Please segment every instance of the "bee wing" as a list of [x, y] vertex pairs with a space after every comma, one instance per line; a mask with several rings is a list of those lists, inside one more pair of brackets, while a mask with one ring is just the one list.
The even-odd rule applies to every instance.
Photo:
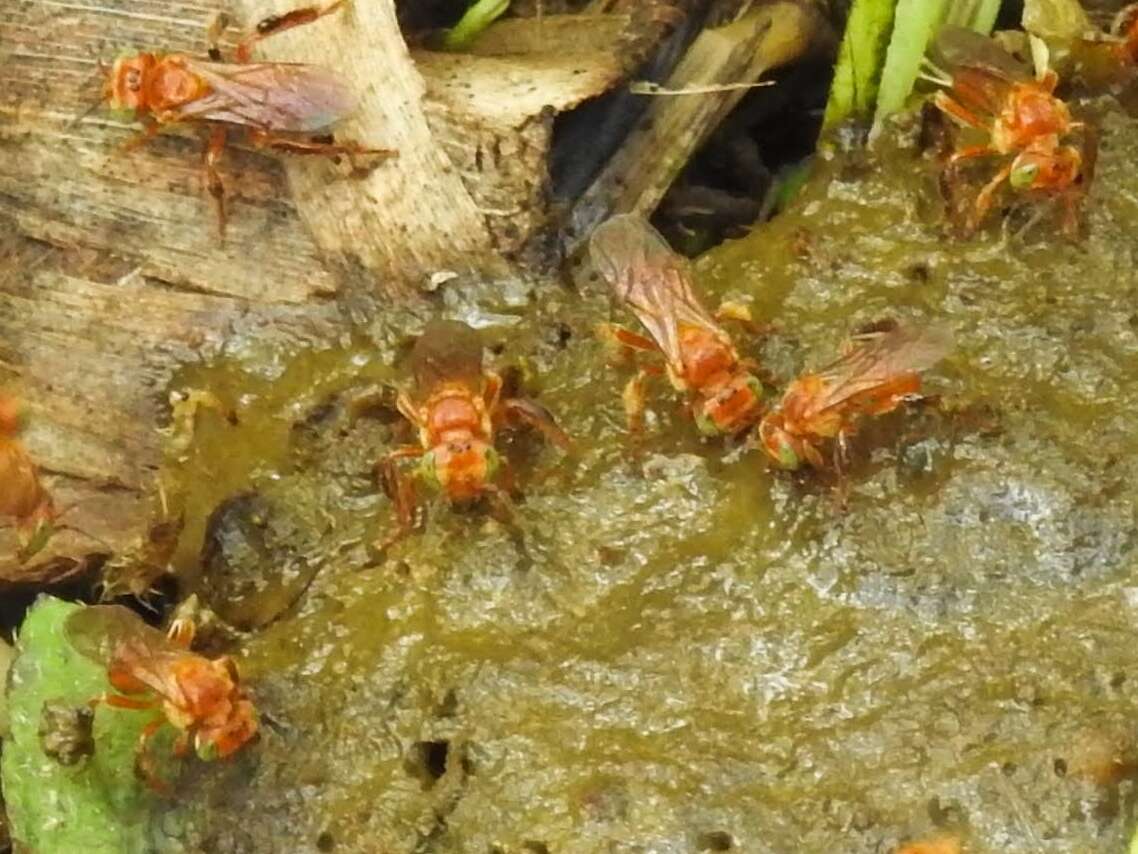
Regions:
[[205, 80], [213, 91], [205, 96], [190, 102], [174, 111], [176, 118], [182, 120], [216, 121], [282, 132], [313, 132], [321, 130], [354, 111], [357, 98], [340, 78], [324, 68], [308, 64], [264, 63], [238, 64], [191, 60], [186, 61], [187, 68]]
[[854, 336], [852, 349], [834, 363], [818, 372], [825, 391], [814, 400], [806, 415], [815, 416], [827, 409], [841, 404], [856, 396], [885, 385], [902, 376], [927, 370], [935, 365], [953, 348], [952, 332], [945, 326], [920, 327], [900, 325], [886, 331]]
[[47, 494], [39, 479], [37, 468], [28, 455], [21, 441], [0, 434], [0, 484], [4, 484], [0, 491], [0, 516], [11, 516], [18, 520], [30, 517], [47, 499]]
[[951, 91], [960, 102], [975, 111], [979, 111], [991, 116], [999, 113], [1009, 89], [1016, 83], [1031, 81], [1031, 71], [990, 39], [966, 28], [947, 27], [941, 30], [934, 44], [931, 57], [934, 64], [949, 71], [952, 78]]
[[450, 320], [432, 320], [425, 327], [423, 332], [416, 341], [411, 353], [411, 368], [419, 392], [428, 392], [442, 382], [462, 382], [474, 388], [481, 387], [483, 372], [483, 346], [480, 334], [466, 323]]
[[683, 323], [712, 330], [725, 340], [730, 340], [694, 294], [688, 262], [672, 250], [657, 230], [641, 217], [633, 214], [621, 214], [611, 218], [596, 228], [590, 239], [590, 254], [594, 264], [618, 297], [630, 307], [661, 349], [674, 370], [682, 373], [683, 365], [679, 339], [679, 325]]
[[947, 26], [940, 30], [934, 42], [932, 56], [933, 61], [950, 69], [968, 67], [984, 69], [991, 75], [1007, 82], [1026, 82], [1033, 79], [1032, 71], [990, 38], [970, 29], [956, 26]]
[[73, 648], [86, 658], [106, 667], [123, 666], [137, 679], [160, 695], [168, 696], [176, 689], [171, 686], [168, 671], [164, 664], [191, 654], [171, 642], [166, 635], [144, 623], [136, 614], [123, 606], [113, 605], [83, 607], [69, 615], [64, 624], [64, 633]]

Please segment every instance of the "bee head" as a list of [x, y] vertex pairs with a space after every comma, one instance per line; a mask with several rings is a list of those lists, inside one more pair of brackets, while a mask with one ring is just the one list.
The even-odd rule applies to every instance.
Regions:
[[145, 112], [145, 93], [147, 78], [157, 61], [153, 54], [124, 52], [117, 57], [108, 74], [105, 87], [105, 98], [112, 111]]

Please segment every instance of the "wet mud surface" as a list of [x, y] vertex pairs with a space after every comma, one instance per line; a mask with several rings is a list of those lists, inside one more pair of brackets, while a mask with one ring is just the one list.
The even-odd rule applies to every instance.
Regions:
[[619, 392], [631, 371], [613, 362], [592, 331], [598, 320], [633, 321], [611, 305], [601, 282], [582, 273], [575, 288], [546, 283], [440, 297], [439, 313], [481, 325], [492, 365], [514, 369], [524, 388], [550, 409], [577, 443], [568, 456], [524, 432], [502, 439], [523, 495], [510, 522], [433, 503], [424, 529], [379, 557], [367, 546], [395, 523], [371, 467], [387, 448], [415, 439], [385, 401], [385, 385], [406, 380], [406, 347], [426, 317], [389, 314], [322, 352], [276, 353], [251, 343], [224, 364], [185, 371], [180, 386], [210, 389], [238, 412], [237, 425], [204, 410], [190, 444], [168, 467], [171, 498], [188, 512], [180, 559], [185, 583], [247, 634], [238, 658], [264, 717], [263, 739], [234, 763], [188, 764], [176, 799], [157, 808], [151, 831], [158, 851], [305, 852], [880, 852], [933, 832], [958, 833], [970, 852], [1119, 851], [1134, 820], [1137, 574], [1134, 556], [1138, 466], [1138, 331], [1136, 126], [1102, 103], [1099, 172], [1086, 205], [1085, 240], [1065, 242], [1046, 220], [1017, 236], [1028, 210], [966, 242], [953, 241], [939, 211], [934, 164], [909, 147], [821, 158], [804, 193], [786, 214], [700, 259], [695, 270], [709, 301], [742, 300], [771, 331], [736, 336], [782, 386], [799, 371], [829, 362], [850, 330], [883, 317], [948, 322], [957, 349], [926, 381], [936, 400], [901, 408], [858, 435], [845, 499], [826, 478], [772, 472], [758, 452], [702, 440], [669, 388], [653, 386], [647, 434], [637, 442], [625, 435]]

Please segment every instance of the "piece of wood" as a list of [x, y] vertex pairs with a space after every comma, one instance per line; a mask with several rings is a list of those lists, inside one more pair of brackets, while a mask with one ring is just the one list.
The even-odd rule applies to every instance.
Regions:
[[[16, 7], [0, 21], [5, 89], [0, 101], [0, 214], [13, 218], [24, 233], [62, 245], [90, 245], [135, 258], [142, 274], [196, 290], [267, 301], [298, 302], [335, 295], [347, 270], [378, 294], [408, 294], [439, 269], [505, 271], [498, 254], [515, 254], [546, 222], [552, 118], [616, 84], [626, 55], [628, 16], [566, 16], [502, 22], [479, 40], [478, 55], [415, 53], [382, 41], [360, 51], [398, 67], [390, 69], [359, 61], [354, 45], [379, 25], [377, 4], [359, 4], [369, 17], [360, 20], [351, 4], [311, 25], [275, 36], [257, 47], [280, 58], [311, 58], [337, 67], [365, 97], [356, 116], [336, 128], [339, 137], [405, 149], [397, 160], [381, 164], [364, 180], [345, 178], [343, 167], [312, 158], [280, 157], [230, 145], [220, 166], [231, 207], [226, 241], [219, 242], [210, 198], [201, 184], [201, 139], [194, 129], [174, 128], [133, 151], [121, 148], [138, 130], [128, 119], [99, 110], [74, 122], [101, 95], [100, 61], [109, 62], [121, 45], [204, 56], [206, 27], [219, 7], [212, 2], [189, 9], [157, 1], [143, 8], [122, 0], [79, 6], [49, 1]], [[323, 252], [297, 213], [298, 203], [323, 244]], [[246, 27], [270, 9], [259, 5], [244, 18]], [[402, 96], [392, 73], [410, 75]], [[404, 139], [387, 138], [405, 120]], [[241, 29], [228, 32], [230, 52]], [[292, 171], [294, 196], [282, 164]], [[366, 111], [376, 101], [384, 114]]]
[[[306, 62], [330, 68], [348, 84], [359, 99], [355, 112], [336, 126], [337, 137], [373, 147], [397, 149], [398, 157], [380, 163], [366, 177], [345, 181], [336, 165], [321, 158], [290, 158], [285, 165], [294, 201], [322, 250], [354, 259], [377, 275], [377, 291], [392, 290], [396, 283], [426, 287], [432, 275], [442, 270], [503, 275], [506, 269], [495, 252], [485, 220], [441, 144], [432, 133], [426, 117], [424, 101], [426, 86], [399, 32], [393, 0], [372, 0], [347, 5], [313, 24], [287, 31], [257, 45], [257, 57], [271, 61]], [[240, 19], [249, 23], [296, 8], [295, 0], [239, 0]]]
[[[579, 247], [597, 224], [612, 214], [626, 212], [651, 213], [689, 159], [746, 92], [745, 88], [669, 96], [644, 96], [652, 99], [640, 122], [572, 210], [567, 244], [571, 253]], [[754, 9], [728, 25], [701, 32], [663, 86], [672, 90], [756, 81], [766, 71], [800, 57], [812, 48], [823, 23], [814, 7], [791, 0], [778, 0]]]
[[0, 18], [0, 81], [0, 217], [15, 224], [23, 233], [64, 246], [80, 245], [112, 251], [131, 260], [143, 275], [195, 290], [263, 301], [296, 303], [334, 294], [338, 281], [321, 263], [319, 251], [295, 214], [279, 166], [271, 157], [231, 150], [221, 166], [233, 201], [227, 241], [220, 244], [211, 203], [200, 182], [201, 148], [194, 132], [165, 135], [131, 152], [121, 148], [138, 128], [108, 113], [94, 113], [76, 124], [76, 119], [100, 97], [102, 81], [97, 61], [110, 61], [121, 45], [205, 54], [205, 27], [214, 9], [153, 3], [145, 7], [123, 0], [81, 5], [48, 1], [11, 5]]
[[60, 521], [79, 530], [63, 531], [25, 566], [15, 559], [16, 541], [12, 528], [0, 529], [0, 586], [67, 578], [95, 558], [121, 551], [146, 528], [156, 476], [162, 461], [163, 439], [158, 428], [168, 420], [168, 387], [180, 364], [210, 358], [222, 347], [255, 337], [262, 346], [275, 342], [294, 348], [329, 338], [336, 332], [336, 313], [332, 305], [291, 306], [276, 302], [254, 307], [247, 300], [192, 292], [161, 285], [101, 253], [70, 253], [17, 237], [8, 228], [0, 253], [0, 387], [25, 403], [29, 425], [21, 440], [43, 472], [58, 509], [69, 508]]
[[615, 48], [622, 31], [623, 17], [550, 19], [548, 36], [558, 38], [559, 50], [537, 53], [536, 21], [522, 20], [506, 28], [515, 35], [523, 53], [504, 53], [507, 41], [493, 42], [486, 56], [416, 51], [415, 61], [427, 84], [426, 114], [435, 139], [441, 144], [488, 224], [496, 250], [512, 258], [548, 223], [550, 188], [549, 160], [556, 116], [612, 88], [623, 76], [622, 66]]

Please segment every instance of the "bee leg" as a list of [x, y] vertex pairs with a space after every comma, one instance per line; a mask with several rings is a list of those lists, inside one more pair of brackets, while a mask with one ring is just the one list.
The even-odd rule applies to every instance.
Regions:
[[140, 120], [143, 127], [142, 131], [134, 135], [122, 145], [122, 151], [131, 151], [150, 141], [158, 132], [159, 128], [159, 123], [145, 118]]
[[204, 164], [207, 188], [210, 194], [214, 199], [217, 211], [219, 236], [223, 240], [226, 226], [225, 187], [217, 167], [225, 148], [226, 138], [225, 128], [220, 125], [212, 125], [204, 154]]
[[825, 461], [821, 454], [815, 446], [808, 441], [802, 441], [800, 449], [802, 457], [814, 468], [820, 470], [825, 469]]
[[840, 509], [844, 511], [848, 508], [849, 480], [846, 473], [849, 459], [848, 439], [845, 431], [839, 431], [834, 447], [833, 460], [836, 479], [835, 488], [835, 495]]
[[154, 718], [145, 725], [140, 733], [135, 752], [135, 774], [144, 781], [149, 788], [160, 794], [168, 795], [170, 791], [169, 785], [158, 776], [155, 761], [148, 748], [150, 741], [166, 722], [165, 716], [161, 715]]
[[596, 331], [599, 338], [606, 343], [618, 348], [622, 348], [626, 351], [659, 352], [659, 347], [650, 339], [615, 324], [603, 322], [597, 324]]
[[1058, 200], [1061, 210], [1060, 226], [1064, 236], [1071, 240], [1077, 239], [1079, 235], [1080, 219], [1079, 210], [1083, 189], [1072, 187], [1062, 193]]
[[188, 731], [183, 731], [176, 739], [171, 750], [176, 758], [183, 758], [190, 753], [192, 737]]
[[504, 465], [500, 478], [507, 483], [503, 488], [493, 484], [488, 484], [485, 491], [490, 503], [490, 515], [502, 525], [521, 557], [523, 567], [528, 568], [534, 563], [527, 549], [525, 530], [519, 522], [514, 502], [510, 496], [515, 488], [512, 471]]
[[134, 710], [152, 709], [158, 706], [160, 701], [154, 698], [140, 699], [107, 692], [91, 700], [89, 705], [93, 708], [102, 703], [115, 708]]
[[646, 406], [645, 381], [647, 373], [642, 367], [637, 373], [625, 386], [622, 393], [622, 402], [625, 412], [627, 428], [630, 433], [640, 433], [643, 429], [643, 417]]
[[974, 231], [983, 221], [991, 207], [995, 193], [1006, 179], [1010, 176], [1012, 169], [1012, 162], [1002, 168], [985, 186], [978, 195], [974, 207], [973, 216], [969, 224]]
[[843, 430], [838, 433], [835, 449], [835, 465], [840, 474], [848, 465], [849, 461], [849, 447], [848, 434]]
[[400, 472], [396, 461], [402, 459], [422, 456], [425, 452], [420, 446], [404, 446], [387, 453], [377, 465], [379, 476], [384, 490], [394, 505], [397, 523], [396, 530], [381, 540], [377, 540], [374, 545], [381, 554], [416, 528], [417, 504], [413, 480]]
[[376, 156], [384, 159], [398, 156], [398, 150], [379, 148], [369, 148], [353, 142], [339, 143], [300, 139], [284, 136], [278, 136], [262, 130], [250, 130], [247, 135], [251, 144], [259, 148], [269, 148], [286, 153], [301, 155], [310, 155], [330, 157], [345, 155], [349, 157], [356, 155]]
[[502, 408], [506, 415], [508, 420], [523, 423], [540, 431], [546, 440], [564, 450], [568, 450], [572, 443], [568, 435], [558, 426], [553, 417], [546, 408], [531, 400], [523, 398], [513, 398], [503, 401]]
[[208, 57], [215, 62], [221, 62], [223, 58], [220, 48], [220, 39], [230, 22], [228, 14], [220, 10], [212, 18], [207, 28]]
[[985, 129], [985, 122], [981, 117], [969, 110], [943, 91], [938, 91], [933, 97], [933, 103], [943, 112], [963, 125], [979, 129]]
[[314, 22], [320, 18], [335, 11], [344, 4], [344, 0], [336, 0], [324, 7], [312, 6], [304, 7], [279, 15], [270, 15], [262, 19], [255, 25], [254, 32], [244, 38], [237, 46], [236, 55], [237, 62], [245, 63], [249, 62], [251, 49], [256, 43], [276, 34], [292, 28]]
[[483, 398], [486, 410], [492, 414], [496, 411], [499, 405], [500, 397], [503, 386], [503, 379], [499, 374], [493, 371], [487, 370], [484, 373], [486, 384], [483, 393]]
[[168, 630], [167, 635], [170, 641], [175, 644], [186, 649], [190, 648], [196, 633], [196, 626], [191, 618], [187, 617], [173, 620]]

